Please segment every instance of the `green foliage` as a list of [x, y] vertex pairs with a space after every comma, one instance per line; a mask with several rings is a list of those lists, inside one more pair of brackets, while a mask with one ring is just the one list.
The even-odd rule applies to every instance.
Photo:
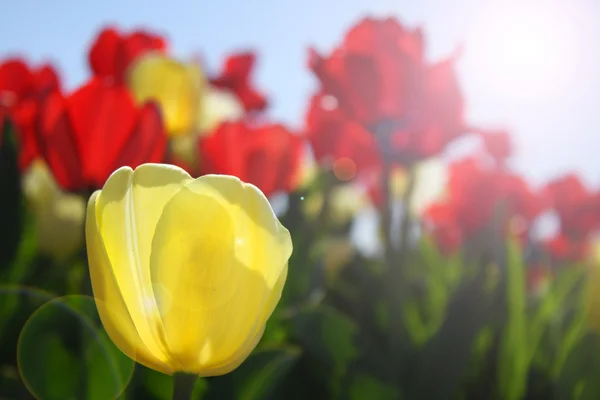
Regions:
[[261, 348], [255, 351], [238, 369], [227, 375], [210, 379], [207, 392], [202, 398], [207, 400], [230, 398], [244, 400], [275, 399], [280, 386], [301, 355], [301, 350], [295, 347], [288, 346], [284, 347]]
[[526, 389], [527, 373], [531, 357], [530, 355], [531, 349], [527, 342], [526, 309], [525, 298], [526, 294], [525, 271], [523, 260], [517, 243], [511, 240], [508, 245], [508, 253], [506, 269], [506, 281], [505, 296], [507, 316], [501, 335], [497, 385], [498, 385], [498, 399], [515, 400], [523, 398]]
[[[528, 264], [519, 242], [491, 240], [491, 235], [482, 235], [464, 251], [449, 255], [441, 252], [431, 237], [424, 237], [399, 254], [391, 267], [380, 258], [368, 258], [356, 253], [342, 259], [334, 271], [328, 271], [325, 260], [334, 250], [326, 239], [347, 237], [349, 227], [330, 223], [325, 212], [322, 219], [305, 217], [301, 200], [313, 190], [325, 190], [325, 176], [319, 184], [291, 196], [289, 208], [282, 220], [291, 231], [295, 247], [282, 300], [270, 319], [258, 347], [238, 369], [224, 376], [199, 378], [194, 386], [194, 400], [231, 399], [251, 400], [342, 399], [359, 400], [382, 399], [495, 399], [499, 400], [542, 399], [600, 399], [600, 338], [589, 330], [583, 305], [587, 291], [586, 269], [575, 266], [558, 269], [546, 290], [534, 295], [528, 288]], [[85, 252], [71, 260], [56, 262], [37, 255], [35, 222], [18, 194], [1, 208], [5, 213], [10, 202], [13, 214], [18, 215], [17, 247], [6, 242], [2, 252], [6, 263], [0, 274], [0, 398], [27, 398], [29, 392], [42, 399], [147, 399], [166, 400], [172, 397], [173, 378], [135, 364], [116, 348], [102, 327], [91, 297], [64, 295], [89, 292]]]
[[[91, 298], [82, 296], [70, 296], [53, 300], [43, 305], [32, 314], [23, 328], [19, 340], [17, 351], [18, 364], [21, 377], [29, 390], [39, 398], [48, 399], [101, 399], [114, 398], [124, 391], [130, 380], [134, 367], [134, 362], [119, 351], [101, 328], [94, 303]], [[67, 325], [70, 329], [64, 330]]]
[[2, 271], [13, 259], [19, 247], [23, 227], [22, 222], [22, 195], [17, 145], [15, 138], [15, 132], [7, 121], [4, 126], [0, 126], [0, 188], [2, 188], [2, 194], [0, 198], [0, 271]]
[[354, 376], [349, 388], [350, 400], [359, 400], [373, 398], [384, 400], [393, 400], [401, 398], [401, 395], [396, 387], [386, 384], [368, 375], [359, 374]]

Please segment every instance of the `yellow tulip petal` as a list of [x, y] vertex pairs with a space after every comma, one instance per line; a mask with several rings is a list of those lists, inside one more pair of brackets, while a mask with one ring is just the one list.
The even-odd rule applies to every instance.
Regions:
[[221, 176], [204, 176], [189, 183], [173, 197], [165, 207], [156, 229], [151, 255], [152, 280], [163, 287], [162, 295], [158, 293], [158, 304], [163, 320], [167, 340], [178, 369], [203, 375], [214, 375], [238, 365], [254, 347], [259, 339], [265, 322], [279, 299], [287, 271], [286, 267], [292, 248], [289, 233], [277, 220], [266, 198], [255, 186], [241, 183], [237, 178]]
[[197, 128], [203, 136], [212, 134], [214, 130], [223, 122], [236, 120], [242, 118], [245, 113], [243, 105], [233, 93], [225, 90], [212, 87], [205, 89], [205, 94], [199, 109], [199, 117], [197, 123]]
[[[151, 353], [162, 362], [168, 363], [168, 350], [165, 346], [160, 317], [154, 296], [154, 289], [151, 284], [149, 262], [152, 236], [163, 207], [173, 195], [187, 182], [192, 180], [185, 171], [177, 167], [153, 164], [147, 164], [137, 168], [135, 173], [128, 167], [121, 168], [111, 175], [96, 200], [96, 213], [97, 227], [109, 260], [109, 264], [127, 309], [141, 340]], [[94, 265], [90, 262], [90, 270], [95, 269]]]
[[[264, 306], [262, 315], [256, 321], [253, 330], [254, 333], [250, 334], [235, 351], [230, 353], [229, 356], [223, 359], [219, 358], [218, 362], [200, 364], [193, 372], [205, 376], [219, 376], [230, 372], [237, 368], [250, 354], [254, 349], [260, 340], [264, 332], [267, 321], [273, 312], [281, 297], [282, 292], [287, 276], [288, 269], [286, 265], [277, 281], [274, 288], [272, 289], [271, 294]], [[207, 352], [207, 350], [212, 350], [212, 348], [204, 349], [204, 356], [210, 354], [214, 356], [215, 352]], [[236, 318], [234, 314], [231, 318]], [[224, 329], [220, 327], [216, 329]]]
[[84, 221], [86, 204], [84, 199], [80, 196], [63, 192], [59, 187], [45, 163], [39, 160], [35, 160], [23, 176], [23, 191], [29, 205], [35, 217], [38, 249], [40, 253], [51, 257], [57, 260], [65, 260], [74, 255], [76, 251], [82, 248], [83, 242], [82, 232]]
[[225, 374], [230, 372], [237, 368], [250, 354], [256, 346], [263, 335], [266, 323], [280, 300], [283, 288], [287, 278], [288, 269], [287, 264], [281, 273], [264, 307], [262, 317], [256, 322], [255, 333], [249, 336], [236, 353], [233, 354], [229, 359], [222, 361], [220, 365], [214, 365], [211, 370], [206, 370], [201, 371], [207, 376], [216, 376]]
[[183, 63], [160, 54], [151, 53], [139, 59], [130, 69], [128, 75], [128, 85], [138, 101], [142, 103], [151, 100], [155, 100], [160, 104], [165, 120], [168, 132], [173, 135], [187, 134], [194, 129], [198, 118], [197, 113], [201, 103], [200, 99], [204, 80], [201, 70], [197, 65]]
[[122, 295], [97, 226], [96, 211], [96, 202], [100, 192], [96, 191], [90, 198], [87, 210], [86, 223], [86, 235], [87, 249], [90, 266], [90, 274], [94, 296], [99, 314], [103, 325], [111, 339], [120, 350], [134, 360], [150, 368], [166, 373], [171, 373], [170, 367], [150, 351], [140, 337], [132, 319], [128, 308]]
[[[273, 287], [292, 252], [292, 244], [289, 232], [279, 221], [264, 194], [254, 185], [242, 182], [237, 178], [232, 176], [212, 175], [205, 175], [190, 182], [185, 186], [198, 194], [210, 192], [214, 193], [226, 203], [236, 224], [236, 255], [243, 264], [263, 275], [269, 287]], [[278, 265], [274, 268], [273, 263]]]

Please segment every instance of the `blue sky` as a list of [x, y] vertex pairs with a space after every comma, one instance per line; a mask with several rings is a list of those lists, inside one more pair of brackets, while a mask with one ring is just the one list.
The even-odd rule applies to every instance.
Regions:
[[[86, 55], [90, 42], [103, 24], [116, 23], [123, 28], [146, 27], [166, 35], [175, 53], [182, 58], [201, 53], [212, 68], [217, 68], [226, 54], [234, 49], [258, 49], [260, 57], [255, 79], [258, 85], [269, 93], [272, 101], [271, 116], [294, 126], [301, 125], [309, 96], [317, 84], [306, 67], [307, 49], [311, 45], [323, 51], [331, 49], [350, 25], [365, 15], [381, 16], [396, 15], [408, 26], [422, 25], [425, 29], [429, 57], [433, 60], [448, 54], [461, 44], [464, 52], [457, 67], [468, 106], [468, 117], [473, 123], [510, 127], [515, 136], [517, 148], [515, 167], [536, 183], [567, 170], [579, 171], [589, 183], [600, 185], [600, 46], [600, 2], [589, 0], [553, 1], [513, 0], [433, 0], [407, 1], [373, 0], [283, 1], [279, 0], [159, 1], [18, 0], [3, 5], [0, 17], [0, 56], [24, 54], [32, 61], [52, 60], [59, 66], [68, 89], [84, 82], [88, 73]], [[546, 63], [539, 66], [537, 71], [512, 82], [506, 71], [516, 66], [511, 60], [512, 50], [529, 39], [546, 49]], [[550, 10], [552, 34], [532, 36], [516, 23], [523, 4], [545, 11]], [[502, 48], [506, 55], [495, 49], [499, 35], [514, 41]], [[525, 19], [526, 29], [536, 30], [536, 17]], [[495, 35], [487, 35], [487, 25], [495, 25]]]

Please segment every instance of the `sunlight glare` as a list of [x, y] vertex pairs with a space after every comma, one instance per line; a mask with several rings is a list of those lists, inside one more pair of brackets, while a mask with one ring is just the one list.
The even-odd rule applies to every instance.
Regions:
[[563, 6], [549, 2], [542, 5], [540, 3], [503, 1], [479, 14], [473, 27], [465, 56], [472, 65], [475, 76], [471, 77], [487, 89], [493, 95], [538, 99], [561, 92], [574, 75], [576, 42], [574, 32], [576, 27]]

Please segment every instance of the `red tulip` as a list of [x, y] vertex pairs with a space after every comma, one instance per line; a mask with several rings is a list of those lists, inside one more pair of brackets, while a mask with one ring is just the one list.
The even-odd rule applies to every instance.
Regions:
[[253, 111], [263, 111], [267, 106], [267, 101], [264, 95], [258, 92], [252, 85], [250, 81], [250, 77], [255, 61], [255, 54], [251, 52], [244, 52], [231, 55], [226, 60], [222, 71], [220, 75], [210, 80], [211, 84], [217, 87], [227, 89], [236, 94], [248, 112]]
[[201, 169], [204, 174], [223, 174], [234, 175], [247, 182], [254, 184], [268, 196], [278, 191], [284, 191], [288, 192], [294, 189], [298, 183], [300, 165], [303, 148], [303, 144], [300, 137], [291, 133], [282, 125], [276, 124], [253, 127], [244, 122], [226, 122], [219, 126], [213, 135], [201, 138], [199, 144]]
[[93, 79], [66, 98], [60, 92], [54, 92], [45, 101], [41, 110], [39, 125], [39, 138], [40, 148], [45, 159], [59, 184], [65, 189], [73, 191], [91, 190], [101, 187], [112, 172], [122, 166], [134, 167], [147, 162], [162, 162], [166, 145], [166, 138], [160, 112], [155, 103], [148, 103], [138, 108], [131, 95], [125, 87], [111, 85], [97, 78]]
[[9, 59], [0, 65], [0, 123], [9, 118], [16, 127], [19, 141], [19, 162], [21, 169], [27, 168], [33, 160], [39, 156], [39, 152], [35, 136], [36, 122], [41, 102], [52, 92], [60, 89], [60, 84], [58, 76], [54, 68], [47, 64], [32, 70], [22, 59]]
[[450, 169], [449, 184], [447, 197], [442, 203], [434, 205], [427, 213], [427, 219], [435, 231], [437, 226], [445, 227], [455, 225], [460, 232], [460, 237], [468, 238], [496, 221], [496, 213], [502, 210], [502, 227], [508, 229], [508, 222], [517, 217], [527, 223], [531, 222], [542, 210], [542, 205], [538, 197], [534, 195], [524, 180], [516, 175], [493, 165], [485, 164], [475, 158], [467, 158], [452, 165]]
[[582, 240], [595, 230], [600, 228], [600, 200], [598, 195], [595, 195], [585, 187], [579, 178], [573, 174], [569, 174], [548, 183], [545, 189], [545, 193], [549, 201], [559, 217], [561, 226], [561, 230], [565, 236], [573, 240]]
[[320, 81], [323, 92], [336, 98], [341, 108], [348, 116], [378, 135], [384, 134], [390, 136], [384, 142], [385, 150], [395, 152], [395, 161], [406, 165], [441, 152], [450, 141], [467, 130], [463, 122], [463, 98], [453, 69], [454, 57], [434, 64], [427, 64], [423, 55], [425, 47], [420, 29], [408, 30], [393, 18], [381, 20], [366, 18], [350, 30], [341, 46], [334, 50], [329, 57], [324, 57], [311, 49], [310, 66]]
[[392, 119], [403, 119], [407, 113], [416, 97], [424, 68], [423, 47], [423, 39], [420, 30], [407, 31], [396, 19], [377, 20], [366, 18], [348, 32], [342, 45], [326, 58], [311, 50], [310, 66], [319, 79], [325, 92], [334, 96], [339, 100], [340, 106], [357, 119], [368, 124], [374, 124], [381, 120]]
[[442, 152], [450, 142], [468, 130], [463, 122], [463, 115], [464, 103], [457, 79], [453, 68], [453, 59], [448, 59], [425, 68], [423, 81], [420, 89], [421, 95], [416, 99], [392, 137], [392, 145], [401, 160], [411, 161], [415, 159], [429, 158]]
[[451, 203], [438, 203], [430, 207], [427, 212], [427, 217], [434, 223], [429, 228], [435, 238], [438, 245], [444, 253], [451, 253], [459, 249], [463, 241], [463, 233], [458, 223]]
[[101, 31], [95, 39], [88, 56], [91, 69], [95, 77], [108, 78], [117, 83], [123, 83], [127, 69], [133, 62], [147, 52], [156, 51], [165, 52], [167, 45], [165, 39], [157, 35], [142, 30], [138, 30], [128, 34], [124, 34], [120, 32], [114, 27], [107, 27]]
[[513, 152], [513, 147], [510, 135], [507, 131], [503, 130], [474, 129], [475, 133], [479, 134], [482, 140], [485, 151], [497, 162], [503, 165]]
[[589, 241], [587, 239], [572, 239], [563, 234], [560, 234], [548, 240], [544, 243], [546, 249], [555, 260], [562, 261], [579, 261], [583, 260], [587, 257], [589, 250]]
[[349, 119], [337, 105], [333, 97], [319, 94], [313, 97], [306, 121], [306, 136], [312, 146], [316, 160], [320, 163], [332, 165], [340, 159], [347, 159], [354, 163], [357, 173], [380, 168], [380, 156], [374, 136], [356, 121]]

